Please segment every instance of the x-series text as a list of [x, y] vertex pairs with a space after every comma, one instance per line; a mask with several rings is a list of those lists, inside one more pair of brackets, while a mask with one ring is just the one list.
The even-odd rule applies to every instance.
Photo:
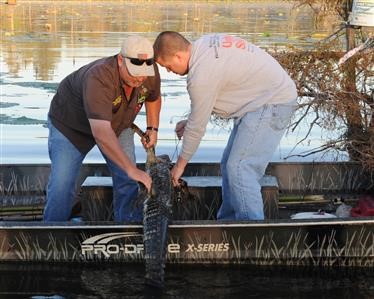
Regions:
[[[85, 240], [81, 245], [81, 254], [84, 256], [101, 255], [107, 258], [113, 255], [124, 254], [130, 254], [134, 255], [142, 254], [144, 250], [144, 246], [143, 243], [136, 243], [114, 244], [109, 242], [118, 239], [127, 239], [133, 237], [142, 237], [142, 235], [135, 233], [108, 233], [95, 236]], [[170, 254], [178, 254], [182, 252], [225, 252], [229, 250], [229, 243], [187, 243], [185, 248], [182, 249], [181, 245], [177, 243], [170, 243], [167, 247], [167, 252]]]

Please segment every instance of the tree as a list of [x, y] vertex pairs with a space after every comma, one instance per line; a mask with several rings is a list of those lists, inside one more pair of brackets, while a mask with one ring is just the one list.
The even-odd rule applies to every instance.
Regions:
[[[312, 113], [314, 118], [309, 124], [308, 134], [299, 143], [306, 140], [313, 127], [318, 125], [324, 130], [339, 132], [338, 136], [329, 139], [321, 146], [299, 156], [307, 156], [317, 152], [332, 150], [348, 153], [350, 160], [362, 162], [366, 166], [374, 169], [374, 53], [373, 49], [374, 41], [372, 36], [373, 30], [368, 27], [355, 27], [347, 25], [348, 17], [352, 7], [352, 0], [331, 0], [327, 1], [311, 0], [302, 0], [296, 5], [309, 5], [316, 13], [316, 17], [322, 19], [327, 15], [332, 13], [337, 15], [341, 21], [341, 27], [333, 34], [317, 44], [313, 50], [308, 51], [302, 50], [275, 54], [278, 60], [289, 72], [297, 84], [300, 105], [298, 117], [292, 125], [290, 130], [294, 130]], [[350, 54], [355, 54], [345, 61], [338, 62], [348, 51], [354, 49]]]

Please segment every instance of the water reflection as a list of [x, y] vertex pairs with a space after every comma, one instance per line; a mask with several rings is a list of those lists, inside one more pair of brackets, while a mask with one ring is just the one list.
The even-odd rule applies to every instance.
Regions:
[[86, 48], [86, 55], [90, 56], [89, 47], [114, 47], [118, 46], [122, 37], [133, 32], [142, 32], [152, 39], [161, 31], [172, 30], [183, 32], [192, 40], [204, 33], [213, 32], [229, 32], [241, 35], [256, 44], [267, 47], [277, 45], [286, 46], [305, 46], [313, 41], [312, 37], [315, 31], [326, 33], [332, 30], [331, 25], [319, 28], [310, 10], [293, 8], [293, 3], [279, 1], [253, 2], [228, 1], [211, 3], [203, 1], [84, 1], [28, 1], [20, 2], [17, 6], [1, 4], [2, 49], [4, 62], [8, 65], [10, 74], [16, 75], [29, 64], [34, 65], [34, 79], [47, 81], [54, 79], [54, 72], [60, 59], [66, 54], [65, 49], [70, 48]]
[[5, 298], [148, 298], [167, 298], [190, 299], [211, 298], [218, 299], [223, 298], [329, 298], [374, 298], [374, 277], [371, 271], [344, 269], [293, 269], [250, 267], [219, 268], [211, 267], [198, 268], [194, 267], [180, 267], [168, 265], [166, 271], [165, 288], [162, 293], [144, 287], [144, 265], [114, 264], [89, 265], [75, 264], [36, 265], [26, 264], [21, 266], [14, 264], [0, 266], [0, 297]]
[[[101, 57], [117, 54], [124, 37], [135, 32], [139, 33], [153, 40], [160, 31], [173, 30], [183, 32], [191, 41], [208, 32], [229, 32], [243, 37], [264, 48], [303, 48], [308, 47], [334, 30], [338, 25], [334, 19], [326, 23], [317, 22], [313, 10], [306, 8], [295, 8], [291, 1], [122, 1], [17, 1], [17, 5], [0, 4], [1, 35], [0, 78], [0, 139], [0, 163], [49, 163], [46, 140], [48, 132], [44, 125], [46, 121], [50, 102], [59, 82], [67, 75], [81, 66]], [[189, 100], [185, 86], [185, 78], [178, 77], [161, 69], [163, 105], [161, 118], [158, 148], [159, 153], [176, 156], [178, 143], [173, 130], [176, 122], [189, 112]], [[211, 124], [193, 161], [219, 161], [228, 136], [230, 126], [224, 128]], [[300, 131], [282, 140], [282, 148], [274, 155], [274, 160], [282, 160], [304, 132]], [[311, 137], [305, 141], [305, 146], [312, 148], [320, 143], [321, 137], [318, 132], [312, 132]], [[102, 162], [101, 154], [95, 149], [86, 157], [86, 162]], [[140, 127], [145, 127], [145, 117], [141, 115], [135, 120]], [[145, 156], [137, 141], [137, 155], [142, 162]]]

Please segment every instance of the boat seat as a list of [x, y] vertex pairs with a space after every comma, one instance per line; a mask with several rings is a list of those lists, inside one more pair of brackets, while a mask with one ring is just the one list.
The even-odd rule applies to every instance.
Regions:
[[[82, 205], [82, 219], [89, 221], [106, 221], [111, 220], [112, 214], [112, 178], [109, 176], [88, 176], [81, 185]], [[220, 205], [222, 180], [222, 176], [186, 176], [181, 178], [187, 183], [188, 190], [194, 197], [199, 199], [204, 206], [213, 206], [217, 207]], [[278, 218], [278, 208], [279, 188], [276, 176], [264, 175], [260, 181], [262, 195], [264, 203], [264, 211], [266, 219], [274, 219]], [[213, 201], [220, 201], [218, 202], [212, 202]]]
[[[187, 184], [187, 186], [192, 187], [200, 188], [209, 187], [221, 187], [222, 183], [222, 176], [195, 176], [191, 177], [181, 177]], [[93, 187], [112, 187], [112, 177], [108, 176], [88, 176], [82, 184], [82, 188]], [[268, 175], [266, 175], [261, 178], [260, 183], [262, 187], [269, 187], [278, 188], [278, 183], [276, 177]]]
[[81, 186], [84, 188], [97, 187], [108, 187], [112, 188], [113, 183], [112, 181], [112, 177], [108, 176], [87, 176], [87, 177], [84, 181]]
[[[222, 177], [220, 176], [192, 176], [190, 177], [182, 177], [182, 178], [187, 184], [187, 186], [192, 187], [197, 187], [201, 188], [208, 187], [221, 187], [222, 185]], [[262, 187], [269, 187], [278, 188], [278, 184], [277, 180], [275, 176], [265, 175], [261, 178], [260, 183]]]
[[[189, 191], [194, 194], [201, 198], [210, 198], [219, 196], [221, 201], [222, 176], [187, 176], [182, 178], [187, 184]], [[279, 188], [277, 178], [274, 176], [269, 175], [265, 175], [260, 179], [262, 198], [263, 196], [265, 219], [277, 219], [279, 216], [278, 208], [279, 192]]]

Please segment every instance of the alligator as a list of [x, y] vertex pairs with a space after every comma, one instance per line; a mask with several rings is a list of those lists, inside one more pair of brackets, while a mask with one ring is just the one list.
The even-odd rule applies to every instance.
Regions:
[[[171, 203], [173, 188], [170, 172], [171, 163], [170, 159], [167, 155], [155, 156], [155, 147], [146, 148], [147, 157], [145, 165], [145, 169], [152, 179], [152, 187], [150, 192], [147, 192], [143, 186], [141, 187], [138, 200], [143, 201], [144, 203], [143, 227], [145, 270], [145, 285], [162, 289], [164, 286], [165, 266], [167, 250], [168, 224], [172, 214]], [[147, 138], [148, 136], [133, 123], [132, 128], [139, 136]]]

